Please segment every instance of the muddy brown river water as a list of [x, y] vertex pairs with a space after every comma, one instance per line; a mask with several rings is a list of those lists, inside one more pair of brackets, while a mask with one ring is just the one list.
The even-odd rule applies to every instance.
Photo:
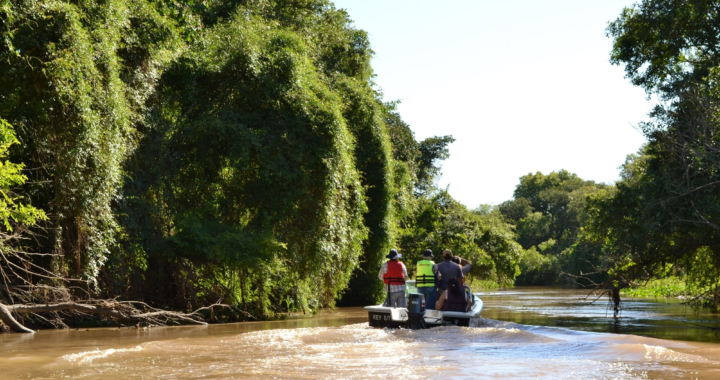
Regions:
[[344, 308], [310, 317], [280, 321], [189, 327], [138, 329], [100, 329], [64, 331], [42, 331], [34, 335], [0, 334], [0, 379], [153, 379], [247, 378], [256, 379], [355, 379], [378, 378], [423, 379], [720, 379], [720, 331], [699, 326], [720, 327], [720, 318], [711, 314], [697, 314], [676, 301], [626, 300], [622, 318], [614, 322], [604, 300], [590, 304], [583, 300], [587, 294], [576, 290], [537, 288], [519, 288], [510, 290], [477, 293], [486, 304], [481, 317], [473, 321], [470, 327], [443, 327], [422, 331], [373, 329], [368, 327], [366, 313], [360, 308]]

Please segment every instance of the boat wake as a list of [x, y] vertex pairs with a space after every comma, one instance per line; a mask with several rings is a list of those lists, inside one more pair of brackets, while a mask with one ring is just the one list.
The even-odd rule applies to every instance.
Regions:
[[367, 323], [342, 326], [264, 330], [232, 335], [196, 337], [147, 342], [133, 348], [122, 348], [82, 352], [63, 356], [47, 377], [98, 378], [194, 378], [323, 379], [327, 378], [350, 379], [382, 378], [431, 379], [463, 378], [486, 379], [509, 378], [554, 379], [642, 379], [709, 378], [720, 373], [720, 363], [696, 353], [694, 344], [668, 341], [629, 335], [589, 333], [549, 327], [537, 327], [477, 318], [467, 327], [447, 326], [424, 330], [370, 328]]
[[116, 349], [111, 349], [101, 350], [97, 349], [93, 351], [89, 351], [65, 355], [61, 358], [71, 363], [84, 364], [91, 364], [94, 360], [99, 359], [103, 359], [117, 353], [134, 352], [138, 352], [143, 350], [143, 347], [139, 346], [134, 348]]

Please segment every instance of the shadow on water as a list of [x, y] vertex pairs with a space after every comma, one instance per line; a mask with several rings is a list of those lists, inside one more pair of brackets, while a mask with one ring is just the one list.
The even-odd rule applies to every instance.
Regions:
[[529, 325], [559, 327], [583, 331], [623, 334], [631, 334], [664, 339], [716, 343], [720, 341], [720, 316], [704, 310], [698, 313], [690, 307], [675, 299], [639, 299], [623, 298], [623, 311], [618, 319], [614, 318], [607, 296], [592, 302], [597, 296], [587, 297], [590, 291], [585, 290], [539, 287], [521, 287], [508, 290], [481, 292], [477, 293], [486, 304], [481, 316], [487, 318]]

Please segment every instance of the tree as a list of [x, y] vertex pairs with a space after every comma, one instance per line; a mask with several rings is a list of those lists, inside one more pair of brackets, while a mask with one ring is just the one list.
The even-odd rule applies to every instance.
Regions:
[[449, 154], [448, 145], [456, 140], [451, 136], [434, 136], [421, 141], [418, 148], [419, 152], [417, 159], [417, 191], [421, 194], [430, 191], [435, 188], [434, 183], [441, 170], [439, 162], [448, 158]]
[[520, 262], [521, 272], [516, 283], [520, 285], [543, 285], [552, 284], [562, 281], [560, 277], [561, 272], [571, 270], [577, 261], [570, 249], [577, 243], [580, 232], [587, 220], [586, 200], [589, 195], [596, 193], [607, 187], [606, 185], [583, 180], [576, 175], [564, 170], [545, 175], [539, 172], [521, 177], [514, 193], [514, 199], [501, 204], [498, 209], [506, 221], [515, 225], [517, 233], [517, 240], [524, 249], [523, 258]]
[[[720, 183], [717, 169], [720, 163], [717, 116], [717, 110], [707, 98], [696, 99], [695, 95], [681, 94], [681, 103], [668, 110], [656, 110], [654, 124], [644, 126], [650, 141], [640, 154], [630, 157], [624, 166], [624, 173], [613, 196], [596, 199], [591, 202], [591, 222], [587, 230], [596, 241], [603, 243], [606, 266], [603, 270], [609, 273], [616, 287], [634, 286], [669, 274], [669, 268], [683, 268], [694, 273], [689, 280], [700, 285], [695, 289], [697, 296], [702, 297], [716, 290], [714, 270], [720, 263], [718, 235], [718, 223], [720, 216], [717, 187]], [[707, 273], [713, 281], [704, 280], [702, 273]], [[709, 271], [698, 270], [698, 262]]]
[[14, 300], [16, 286], [23, 287], [44, 280], [54, 281], [59, 279], [55, 274], [38, 265], [38, 260], [43, 256], [25, 251], [22, 243], [33, 232], [29, 230], [38, 223], [47, 219], [45, 212], [27, 203], [27, 200], [15, 191], [27, 181], [27, 177], [22, 173], [24, 165], [7, 160], [11, 146], [19, 143], [12, 127], [8, 122], [0, 118], [0, 274], [2, 278], [2, 286], [0, 286], [0, 303]]
[[649, 93], [654, 92], [666, 99], [671, 99], [680, 91], [693, 83], [702, 82], [720, 63], [720, 4], [713, 0], [646, 0], [624, 9], [619, 17], [607, 27], [607, 35], [613, 38], [612, 63], [625, 66], [627, 77], [631, 79], [632, 83], [645, 89]]
[[[375, 203], [369, 213], [358, 167], [366, 173], [365, 179], [373, 188], [373, 202], [381, 202], [389, 184], [386, 133], [371, 134], [379, 116], [373, 117], [375, 98], [362, 85], [338, 74], [332, 88], [314, 60], [315, 51], [304, 35], [285, 26], [269, 27], [261, 15], [246, 16], [240, 9], [227, 21], [202, 34], [192, 48], [163, 75], [153, 107], [157, 111], [131, 167], [143, 186], [137, 188], [128, 216], [158, 212], [140, 220], [164, 221], [154, 226], [154, 232], [133, 246], [152, 247], [152, 240], [163, 242], [149, 253], [149, 265], [166, 278], [156, 289], [161, 296], [173, 298], [173, 283], [195, 283], [195, 292], [213, 293], [209, 284], [220, 283], [221, 295], [237, 281], [235, 296], [256, 305], [256, 313], [265, 313], [268, 305], [280, 305], [304, 311], [333, 304], [358, 262], [368, 223], [381, 247], [387, 244], [375, 225], [383, 225], [389, 206]], [[193, 277], [179, 278], [183, 271], [164, 267], [167, 261], [192, 269]], [[146, 162], [163, 163], [159, 168], [146, 166]], [[144, 236], [140, 231], [133, 231], [132, 236]]]
[[[181, 8], [169, 1], [123, 3], [112, 0], [96, 3], [59, 1], [44, 5], [4, 0], [0, 7], [0, 59], [0, 112], [17, 126], [20, 144], [11, 155], [34, 169], [25, 189], [32, 200], [48, 209], [47, 232], [32, 242], [34, 250], [56, 260], [41, 266], [59, 277], [80, 278], [93, 285], [87, 291], [185, 309], [223, 299], [243, 306], [258, 315], [290, 310], [308, 311], [332, 305], [355, 271], [361, 284], [365, 267], [373, 267], [394, 240], [398, 216], [412, 209], [415, 166], [394, 158], [388, 122], [399, 117], [372, 87], [371, 51], [366, 33], [353, 27], [348, 15], [325, 0], [274, 1], [185, 2]], [[360, 298], [375, 298], [381, 288], [377, 285]]]
[[[718, 107], [717, 68], [720, 63], [720, 31], [718, 22], [720, 7], [715, 1], [666, 1], [646, 0], [630, 8], [626, 8], [618, 19], [609, 26], [607, 34], [615, 39], [611, 60], [614, 64], [624, 64], [627, 75], [635, 84], [641, 86], [650, 94], [657, 94], [664, 102], [651, 113], [652, 121], [641, 126], [649, 141], [641, 155], [633, 157], [626, 163], [622, 180], [613, 196], [596, 199], [591, 203], [592, 222], [587, 232], [597, 241], [602, 241], [607, 264], [605, 269], [616, 287], [665, 276], [670, 268], [683, 268], [693, 273], [688, 280], [701, 285], [698, 291], [700, 296], [716, 289], [718, 285], [699, 279], [706, 275], [711, 277], [720, 262], [718, 238], [720, 219], [718, 196], [720, 157], [718, 134]], [[697, 270], [700, 262], [708, 271]]]
[[136, 123], [143, 118], [144, 102], [152, 92], [158, 73], [172, 56], [171, 50], [181, 45], [173, 21], [162, 15], [162, 4], [112, 0], [96, 2], [28, 2], [3, 0], [0, 10], [0, 32], [3, 42], [0, 49], [0, 113], [15, 126], [21, 144], [12, 150], [12, 158], [35, 169], [29, 173], [31, 180], [25, 187], [28, 195], [48, 212], [48, 220], [42, 224], [50, 234], [38, 237], [34, 250], [59, 256], [61, 273], [68, 276], [79, 277], [94, 283], [114, 244], [118, 225], [111, 205], [120, 197], [119, 190], [125, 174], [122, 167], [124, 160], [133, 150], [137, 136], [135, 130]]
[[514, 240], [515, 236], [510, 225], [505, 222], [496, 211], [485, 212], [481, 209], [471, 211], [455, 200], [445, 191], [439, 190], [433, 196], [419, 199], [419, 210], [402, 231], [400, 248], [404, 255], [409, 272], [414, 272], [414, 265], [418, 261], [422, 250], [429, 249], [439, 254], [445, 249], [451, 249], [453, 253], [471, 261], [474, 266], [469, 276], [480, 279], [490, 279], [502, 286], [510, 286], [519, 273], [518, 264], [520, 253], [520, 247]]

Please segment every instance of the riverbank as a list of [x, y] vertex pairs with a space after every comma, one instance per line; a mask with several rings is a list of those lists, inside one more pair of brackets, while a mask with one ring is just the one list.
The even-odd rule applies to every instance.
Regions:
[[679, 278], [675, 276], [657, 280], [653, 280], [642, 286], [633, 288], [626, 288], [621, 291], [621, 294], [626, 296], [633, 297], [664, 298], [671, 298], [684, 299], [688, 297], [688, 292], [686, 282]]
[[644, 285], [634, 288], [623, 289], [622, 294], [627, 297], [658, 298], [672, 298], [680, 300], [701, 312], [706, 311], [716, 314], [720, 314], [720, 291], [717, 284], [698, 289], [697, 286], [690, 285], [683, 278], [672, 276], [666, 278], [650, 281]]

